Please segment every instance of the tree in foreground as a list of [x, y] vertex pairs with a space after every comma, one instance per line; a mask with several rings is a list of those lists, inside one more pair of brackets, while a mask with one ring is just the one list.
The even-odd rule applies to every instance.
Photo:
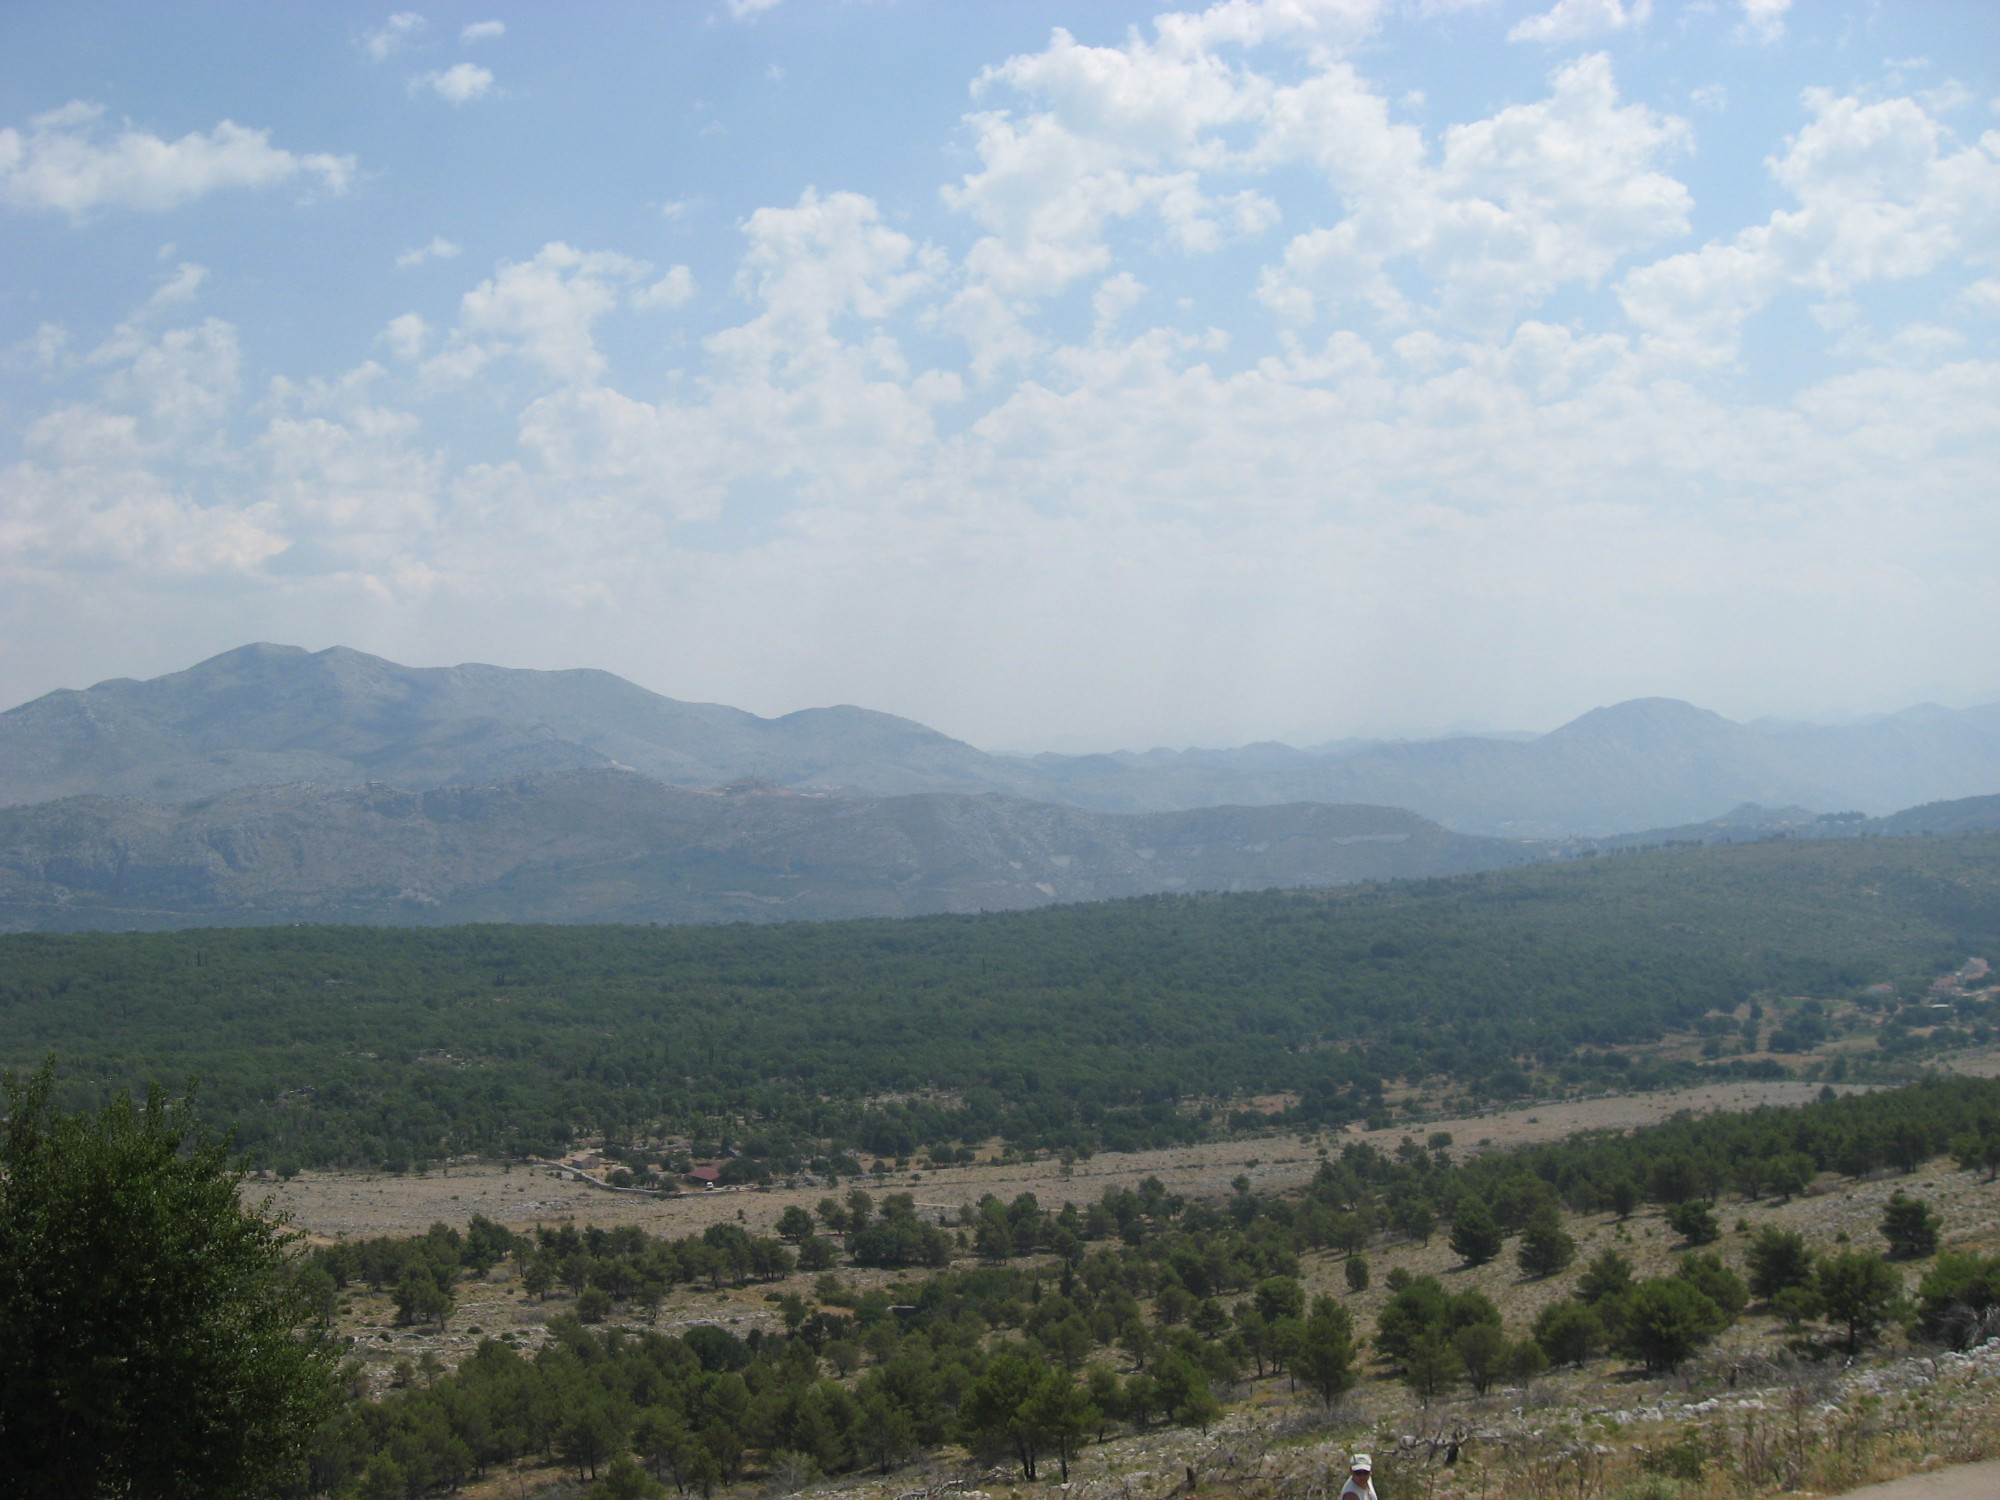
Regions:
[[293, 1274], [298, 1235], [240, 1203], [241, 1171], [231, 1166], [226, 1147], [197, 1132], [189, 1101], [171, 1102], [156, 1088], [141, 1107], [124, 1094], [99, 1113], [66, 1114], [52, 1107], [53, 1067], [28, 1079], [4, 1078], [9, 1117], [0, 1129], [0, 1455], [0, 1497], [227, 1497], [257, 1495], [282, 1486], [298, 1471], [306, 1445], [335, 1399], [336, 1353], [323, 1321]]
[[1845, 1351], [1851, 1356], [1882, 1326], [1902, 1289], [1900, 1277], [1881, 1256], [1868, 1252], [1846, 1252], [1820, 1260], [1815, 1285], [1826, 1322], [1845, 1328]]

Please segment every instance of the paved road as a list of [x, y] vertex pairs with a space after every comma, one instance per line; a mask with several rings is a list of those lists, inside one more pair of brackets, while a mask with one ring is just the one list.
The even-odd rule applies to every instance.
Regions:
[[1835, 1500], [2000, 1500], [2000, 1459], [1911, 1476], [1851, 1491]]

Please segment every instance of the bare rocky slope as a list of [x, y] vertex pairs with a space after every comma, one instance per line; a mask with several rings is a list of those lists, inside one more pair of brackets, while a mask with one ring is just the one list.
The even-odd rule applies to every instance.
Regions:
[[1394, 808], [1308, 805], [1117, 816], [997, 795], [925, 794], [888, 798], [799, 795], [763, 783], [704, 793], [671, 788], [629, 770], [542, 771], [474, 785], [415, 791], [385, 785], [250, 787], [182, 806], [91, 796], [0, 810], [0, 928], [123, 928], [316, 920], [406, 923], [477, 921], [760, 921], [991, 910], [1175, 891], [1260, 889], [1454, 873], [1520, 863], [1533, 853], [1520, 842], [1458, 835]]

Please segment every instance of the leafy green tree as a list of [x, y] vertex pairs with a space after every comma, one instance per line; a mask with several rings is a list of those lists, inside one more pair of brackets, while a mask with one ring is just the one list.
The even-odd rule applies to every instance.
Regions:
[[1454, 1217], [1449, 1243], [1453, 1251], [1462, 1257], [1468, 1266], [1477, 1266], [1492, 1260], [1500, 1251], [1503, 1241], [1501, 1230], [1484, 1201], [1475, 1197], [1469, 1197], [1461, 1203]]
[[787, 1207], [777, 1221], [776, 1232], [783, 1239], [792, 1244], [798, 1244], [814, 1234], [814, 1222], [811, 1214], [802, 1205], [794, 1204]]
[[1821, 1315], [1822, 1309], [1817, 1290], [1809, 1283], [1784, 1287], [1770, 1297], [1769, 1304], [1772, 1314], [1778, 1318], [1796, 1335], [1806, 1322], [1817, 1320]]
[[618, 1455], [587, 1493], [587, 1500], [653, 1500], [664, 1495], [664, 1488], [646, 1473], [630, 1453]]
[[1787, 1152], [1774, 1157], [1767, 1165], [1766, 1178], [1771, 1190], [1787, 1201], [1805, 1191], [1817, 1173], [1816, 1165], [1811, 1157], [1803, 1153]]
[[1176, 1425], [1206, 1429], [1220, 1414], [1220, 1403], [1214, 1395], [1207, 1372], [1184, 1354], [1177, 1351], [1165, 1356], [1156, 1363], [1153, 1376], [1158, 1403]]
[[1459, 1359], [1467, 1379], [1477, 1394], [1484, 1396], [1504, 1369], [1512, 1347], [1499, 1324], [1478, 1323], [1459, 1330], [1453, 1335], [1452, 1346]]
[[1289, 1362], [1294, 1373], [1329, 1407], [1354, 1383], [1354, 1355], [1352, 1319], [1345, 1309], [1326, 1296], [1315, 1299], [1312, 1315], [1305, 1320]]
[[1811, 1283], [1813, 1275], [1813, 1258], [1802, 1236], [1797, 1233], [1768, 1226], [1759, 1232], [1748, 1251], [1749, 1289], [1757, 1297], [1768, 1301], [1789, 1287], [1804, 1287]]
[[1712, 1202], [1694, 1200], [1686, 1200], [1670, 1204], [1665, 1211], [1665, 1218], [1669, 1226], [1691, 1246], [1699, 1246], [1712, 1243], [1720, 1237], [1720, 1227], [1714, 1215]]
[[1552, 1363], [1580, 1367], [1605, 1344], [1605, 1332], [1602, 1322], [1592, 1307], [1578, 1300], [1565, 1299], [1547, 1305], [1534, 1322], [1534, 1339]]
[[2000, 1305], [2000, 1254], [1984, 1257], [1968, 1252], [1948, 1252], [1938, 1257], [1918, 1287], [1917, 1307], [1920, 1323], [1926, 1335], [1947, 1341], [1953, 1348], [1963, 1349], [1985, 1337]]
[[1005, 1345], [988, 1361], [986, 1369], [967, 1391], [960, 1408], [960, 1422], [976, 1446], [1011, 1451], [1021, 1465], [1024, 1478], [1034, 1481], [1039, 1458], [1050, 1440], [1042, 1421], [1044, 1409], [1038, 1398], [1055, 1374], [1022, 1345]]
[[1826, 1322], [1843, 1327], [1845, 1351], [1851, 1356], [1880, 1329], [1901, 1289], [1901, 1281], [1894, 1269], [1879, 1255], [1869, 1252], [1844, 1252], [1821, 1259], [1814, 1284]]
[[1639, 1360], [1648, 1370], [1657, 1372], [1674, 1370], [1727, 1325], [1727, 1316], [1691, 1282], [1675, 1275], [1639, 1281], [1622, 1297], [1620, 1347], [1629, 1356]]
[[1891, 1256], [1900, 1259], [1914, 1259], [1927, 1257], [1935, 1253], [1938, 1243], [1940, 1223], [1938, 1216], [1925, 1201], [1910, 1197], [1898, 1189], [1885, 1206], [1880, 1230], [1889, 1243]]
[[1427, 1402], [1451, 1388], [1463, 1373], [1463, 1363], [1451, 1340], [1435, 1332], [1425, 1332], [1413, 1340], [1403, 1360], [1402, 1377], [1415, 1393]]
[[1045, 1381], [1033, 1400], [1032, 1418], [1056, 1449], [1062, 1483], [1068, 1483], [1070, 1463], [1083, 1439], [1100, 1422], [1102, 1414], [1092, 1401], [1088, 1392], [1065, 1375]]
[[2000, 1130], [1989, 1129], [1982, 1132], [1963, 1132], [1953, 1138], [1950, 1148], [1955, 1161], [1963, 1170], [1971, 1171], [1984, 1168], [1989, 1183], [2000, 1177]]
[[1632, 1266], [1630, 1260], [1616, 1250], [1607, 1249], [1594, 1258], [1586, 1268], [1577, 1285], [1577, 1299], [1584, 1303], [1594, 1304], [1624, 1292], [1632, 1283]]
[[6, 1075], [7, 1119], [0, 1127], [0, 1497], [226, 1497], [263, 1495], [301, 1473], [306, 1444], [335, 1399], [336, 1352], [323, 1322], [294, 1278], [299, 1237], [240, 1200], [241, 1175], [224, 1144], [204, 1137], [195, 1125], [191, 1100], [170, 1101], [156, 1088], [141, 1107], [125, 1094], [97, 1113], [66, 1114], [52, 1107], [53, 1065], [24, 1081]]
[[1547, 1372], [1550, 1367], [1549, 1357], [1535, 1338], [1527, 1337], [1513, 1343], [1508, 1355], [1508, 1372], [1513, 1379], [1524, 1386], [1529, 1382]]
[[1544, 1278], [1565, 1268], [1573, 1261], [1576, 1253], [1576, 1242], [1564, 1229], [1557, 1214], [1552, 1208], [1545, 1207], [1535, 1210], [1524, 1226], [1517, 1252], [1517, 1262], [1524, 1275], [1534, 1278]]
[[451, 1293], [443, 1286], [429, 1266], [414, 1261], [407, 1266], [398, 1282], [393, 1298], [399, 1324], [434, 1323], [441, 1333], [455, 1302]]
[[1714, 1303], [1724, 1316], [1726, 1326], [1733, 1323], [1748, 1302], [1748, 1292], [1742, 1279], [1721, 1260], [1720, 1256], [1712, 1253], [1691, 1253], [1685, 1256], [1674, 1274], [1693, 1285]]

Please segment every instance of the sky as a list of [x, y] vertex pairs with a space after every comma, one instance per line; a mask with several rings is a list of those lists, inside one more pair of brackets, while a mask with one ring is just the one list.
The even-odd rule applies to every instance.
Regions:
[[1538, 730], [1633, 696], [1678, 696], [1733, 717], [1813, 717], [2000, 699], [2000, 5], [1819, 0], [1234, 0], [1178, 12], [1115, 3], [775, 0], [382, 7], [109, 1], [0, 10], [0, 706], [111, 677], [159, 675], [253, 640], [360, 648], [407, 664], [606, 668], [658, 692], [774, 714], [841, 701], [901, 714], [996, 750], [1219, 745], [1469, 726]]

